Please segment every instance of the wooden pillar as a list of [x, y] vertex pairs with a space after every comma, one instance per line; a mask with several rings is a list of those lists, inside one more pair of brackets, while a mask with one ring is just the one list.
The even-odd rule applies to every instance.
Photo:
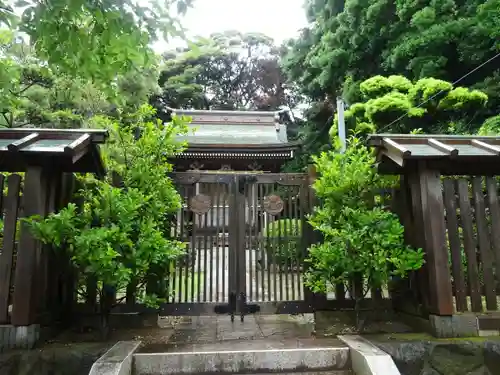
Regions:
[[[20, 231], [20, 238], [18, 248], [15, 273], [13, 300], [12, 324], [16, 326], [27, 326], [36, 323], [38, 311], [38, 299], [37, 295], [40, 291], [40, 271], [42, 260], [40, 243], [33, 237], [28, 226], [22, 221]], [[41, 167], [31, 167], [26, 171], [23, 195], [24, 217], [29, 217], [35, 215], [45, 216], [47, 207], [47, 181], [46, 176]]]
[[[8, 310], [10, 301], [9, 300], [10, 291], [11, 287], [13, 258], [16, 238], [16, 228], [18, 216], [18, 211], [20, 199], [19, 195], [21, 183], [21, 177], [17, 174], [12, 174], [7, 178], [8, 186], [8, 194], [4, 202], [3, 208], [5, 213], [4, 220], [4, 226], [2, 250], [0, 257], [0, 324], [6, 324], [9, 320], [9, 315]], [[3, 182], [0, 186], [3, 186]]]
[[[448, 250], [446, 233], [444, 204], [441, 183], [440, 174], [434, 170], [428, 169], [425, 163], [421, 162], [418, 167], [418, 182], [415, 178], [412, 188], [413, 207], [417, 216], [415, 219], [423, 231], [423, 235], [421, 238], [423, 241], [423, 248], [426, 253], [426, 269], [428, 273], [428, 286], [430, 302], [429, 309], [429, 313], [440, 315], [452, 315], [454, 311], [451, 278], [448, 262]], [[415, 237], [418, 246], [420, 241]], [[418, 231], [413, 234], [418, 237]]]

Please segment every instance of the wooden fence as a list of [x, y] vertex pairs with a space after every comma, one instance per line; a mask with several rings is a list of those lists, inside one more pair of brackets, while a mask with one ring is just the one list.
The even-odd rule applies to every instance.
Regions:
[[[32, 216], [34, 209], [32, 200], [33, 195], [47, 198], [36, 203], [44, 203], [44, 211], [50, 212], [56, 210], [72, 193], [60, 190], [64, 184], [66, 190], [71, 190], [72, 174], [65, 176], [65, 184], [57, 178], [57, 183], [52, 179], [45, 179], [46, 184], [32, 183], [38, 179], [32, 179], [26, 183], [26, 179], [21, 174], [12, 174], [8, 175], [0, 174], [0, 185], [2, 194], [0, 194], [0, 218], [2, 223], [0, 263], [0, 324], [29, 325], [34, 323], [49, 324], [64, 317], [71, 309], [74, 291], [72, 281], [71, 269], [68, 258], [60, 252], [56, 252], [49, 246], [42, 246], [34, 239], [29, 230], [22, 222], [23, 217]], [[28, 288], [32, 297], [25, 295]]]
[[[500, 278], [500, 219], [499, 182], [496, 177], [453, 176], [440, 178], [441, 185], [436, 184], [438, 203], [429, 208], [423, 215], [422, 201], [408, 180], [398, 189], [377, 192], [386, 208], [398, 214], [405, 228], [406, 242], [417, 247], [428, 248], [428, 234], [431, 229], [434, 240], [433, 246], [445, 254], [441, 259], [433, 254], [426, 254], [426, 265], [403, 281], [399, 290], [391, 291], [392, 304], [396, 309], [415, 313], [423, 317], [438, 312], [445, 316], [457, 312], [479, 313], [499, 310]], [[87, 312], [95, 312], [98, 299], [94, 282], [88, 282], [85, 302], [77, 299], [77, 285], [68, 259], [63, 252], [36, 245], [29, 232], [20, 222], [20, 218], [31, 215], [34, 209], [28, 209], [26, 197], [29, 189], [40, 189], [40, 185], [27, 183], [25, 177], [17, 174], [0, 175], [0, 209], [3, 226], [1, 240], [2, 250], [0, 256], [0, 324], [26, 325], [34, 323], [53, 322], [64, 316], [70, 317], [77, 304]], [[69, 182], [74, 176], [68, 175], [66, 185], [58, 183], [47, 183], [41, 196], [45, 196], [46, 213], [59, 209], [70, 195]], [[320, 298], [315, 300], [315, 307], [351, 308], [354, 304], [342, 285], [334, 289], [335, 303], [324, 303]], [[135, 289], [133, 284], [117, 296], [117, 302], [123, 299], [115, 311], [137, 311]], [[25, 265], [19, 266], [19, 257], [25, 254], [35, 254], [33, 272], [28, 272]], [[444, 288], [433, 281], [429, 272], [439, 273], [439, 279], [451, 282], [451, 288]], [[372, 290], [369, 297], [378, 299], [387, 298], [380, 290]], [[26, 285], [31, 286], [33, 299], [27, 303], [25, 293]], [[434, 226], [424, 228], [426, 215], [431, 215]], [[438, 309], [436, 301], [445, 301]], [[25, 252], [34, 246], [35, 252]]]
[[443, 183], [445, 212], [447, 235], [454, 300], [454, 307], [456, 312], [473, 311], [471, 312], [493, 311], [499, 309], [497, 291], [500, 291], [499, 285], [500, 273], [500, 209], [498, 195], [498, 180], [493, 177], [461, 177], [459, 178], [444, 178]]
[[[393, 305], [396, 309], [426, 317], [430, 314], [447, 315], [464, 312], [481, 313], [499, 310], [500, 278], [500, 219], [499, 182], [496, 177], [486, 176], [447, 176], [441, 178], [442, 206], [439, 201], [432, 206], [433, 215], [431, 219], [439, 224], [432, 225], [433, 245], [433, 253], [426, 252], [426, 263], [422, 269], [411, 274], [392, 295]], [[429, 228], [425, 228], [425, 218], [419, 196], [411, 188], [407, 182], [399, 189], [383, 193], [390, 198], [387, 207], [397, 213], [405, 227], [405, 237], [408, 244], [426, 249], [429, 245]], [[430, 276], [430, 272], [439, 273], [440, 279], [450, 282], [451, 288], [435, 283]], [[435, 256], [439, 251], [444, 251], [444, 257]], [[445, 301], [438, 308], [437, 301]], [[444, 225], [439, 225], [440, 220]]]

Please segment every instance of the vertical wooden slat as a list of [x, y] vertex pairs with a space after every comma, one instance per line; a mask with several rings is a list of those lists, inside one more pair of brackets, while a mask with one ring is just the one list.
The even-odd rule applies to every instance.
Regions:
[[[13, 260], [16, 232], [16, 228], [20, 198], [19, 196], [21, 183], [21, 177], [16, 174], [11, 174], [7, 180], [8, 188], [7, 197], [5, 200], [5, 210], [4, 227], [2, 252], [0, 258], [0, 323], [5, 324], [9, 321], [8, 309], [10, 301], [9, 300], [11, 285]], [[3, 182], [3, 174], [2, 176], [2, 184]], [[3, 191], [3, 183], [1, 187]]]
[[227, 207], [230, 203], [230, 197], [229, 193], [224, 185], [221, 185], [222, 191], [224, 193], [222, 201], [222, 227], [221, 225], [222, 233], [221, 240], [222, 274], [222, 286], [223, 294], [222, 301], [228, 301], [229, 295], [229, 274], [225, 271], [228, 266], [226, 259], [226, 252], [229, 247], [226, 245], [229, 245], [229, 239], [227, 236], [227, 244], [226, 241], [226, 236], [231, 223], [227, 219], [228, 210]]
[[[40, 244], [31, 233], [27, 224], [21, 223], [19, 247], [17, 253], [14, 288], [13, 301], [12, 324], [18, 326], [26, 326], [35, 323], [38, 310], [36, 295], [37, 289], [37, 277], [39, 277], [40, 255]], [[34, 215], [38, 215], [45, 216], [45, 212], [47, 195], [45, 178], [42, 168], [36, 167], [29, 168], [25, 174], [24, 197], [24, 217], [30, 217]]]
[[245, 249], [245, 254], [248, 247], [248, 264], [244, 264], [248, 271], [249, 276], [247, 282], [247, 289], [248, 297], [249, 301], [254, 301], [254, 282], [255, 278], [254, 271], [254, 261], [253, 257], [254, 249], [253, 243], [254, 238], [253, 233], [253, 215], [254, 211], [253, 209], [254, 205], [253, 188], [254, 186], [250, 184], [246, 184], [245, 188], [244, 197], [244, 201], [248, 203], [248, 223], [247, 220], [247, 207], [245, 203], [244, 210], [244, 227], [248, 229], [248, 234], [246, 233], [243, 235], [245, 236], [243, 241]]
[[498, 199], [498, 187], [495, 178], [491, 177], [486, 177], [486, 185], [488, 197], [488, 207], [490, 212], [491, 218], [491, 232], [493, 249], [495, 261], [496, 281], [496, 288], [498, 292], [500, 285], [500, 211]]
[[[280, 301], [284, 301], [284, 280], [283, 276], [284, 268], [283, 264], [281, 264], [282, 260], [280, 254], [280, 250], [281, 246], [284, 246], [284, 241], [283, 237], [284, 233], [284, 222], [281, 217], [283, 217], [282, 212], [276, 215], [274, 219], [277, 220], [277, 225], [278, 235], [276, 247], [273, 252], [276, 260], [275, 264], [275, 283], [278, 278], [279, 280], [279, 285], [278, 290], [279, 296], [276, 300]], [[278, 275], [276, 275], [277, 271]]]
[[425, 164], [421, 164], [419, 169], [420, 177], [420, 187], [422, 202], [422, 209], [424, 217], [425, 241], [425, 250], [428, 256], [430, 283], [430, 295], [432, 303], [432, 313], [439, 315], [452, 315], [454, 311], [450, 272], [448, 266], [448, 252], [446, 244], [446, 231], [444, 213], [444, 206], [441, 186], [440, 175], [435, 171], [428, 169]]
[[[220, 186], [216, 183], [214, 192], [216, 201], [215, 228], [215, 252], [216, 272], [217, 287], [216, 302], [219, 302], [220, 300], [219, 286], [222, 281], [220, 277], [220, 269], [219, 265], [220, 251], [220, 232], [221, 234], [219, 219], [220, 221], [220, 216], [221, 212], [220, 207]], [[224, 270], [222, 270], [222, 276], [224, 279]], [[212, 224], [213, 222], [213, 215], [212, 217]]]
[[268, 260], [266, 252], [266, 245], [265, 220], [265, 213], [263, 209], [263, 204], [262, 204], [265, 193], [264, 192], [264, 186], [261, 182], [258, 186], [259, 217], [259, 229], [260, 233], [259, 240], [259, 251], [261, 263], [260, 272], [261, 290], [261, 294], [260, 301], [265, 301], [265, 280], [266, 270], [268, 266]]
[[[193, 247], [192, 247], [190, 256], [189, 257], [189, 266], [190, 270], [188, 271], [189, 277], [185, 280], [190, 281], [190, 291], [189, 302], [193, 303], [195, 301], [200, 302], [200, 297], [201, 291], [198, 289], [196, 292], [197, 296], [197, 300], [195, 300], [195, 288], [200, 285], [194, 285], [198, 282], [201, 277], [201, 273], [195, 270], [196, 264], [196, 259], [200, 264], [201, 250], [201, 241], [199, 231], [204, 214], [200, 215], [196, 213], [192, 212], [193, 217], [192, 240]], [[207, 283], [204, 283], [204, 292], [203, 301], [207, 301], [207, 297], [206, 288]], [[205, 252], [204, 262], [206, 263], [206, 250]], [[195, 190], [193, 196], [195, 196], [197, 192]], [[206, 274], [206, 266], [204, 270]]]
[[[213, 194], [210, 193], [213, 187], [213, 184], [207, 185], [206, 184], [205, 188], [210, 194], [210, 208], [209, 212], [204, 215], [204, 229], [206, 234], [204, 237], [204, 245], [205, 251], [208, 251], [209, 259], [209, 274], [206, 269], [203, 273], [203, 283], [206, 283], [208, 277], [210, 278], [210, 301], [214, 302], [216, 297], [218, 284], [214, 277], [214, 264], [213, 241], [213, 223], [214, 201]], [[202, 275], [199, 275], [198, 278], [202, 280]], [[207, 273], [209, 276], [205, 276]], [[200, 281], [197, 283], [200, 284]]]
[[290, 290], [289, 278], [288, 275], [290, 271], [289, 264], [289, 254], [291, 249], [290, 246], [290, 241], [295, 240], [291, 236], [291, 224], [292, 220], [290, 217], [290, 213], [289, 207], [286, 203], [286, 200], [291, 201], [291, 193], [289, 190], [285, 196], [283, 216], [284, 220], [283, 224], [284, 232], [284, 241], [282, 246], [286, 249], [285, 254], [285, 258], [283, 267], [285, 288], [285, 294], [284, 299], [288, 301], [290, 298], [289, 294]]
[[472, 180], [472, 185], [475, 208], [475, 214], [478, 237], [479, 249], [480, 251], [486, 301], [486, 308], [489, 310], [497, 310], [496, 293], [496, 288], [493, 271], [493, 258], [491, 250], [491, 244], [486, 219], [485, 205], [481, 177], [474, 177]]
[[467, 311], [467, 306], [465, 276], [462, 267], [462, 263], [461, 244], [459, 236], [458, 227], [456, 200], [454, 181], [450, 179], [447, 179], [443, 181], [444, 187], [444, 200], [446, 212], [446, 219], [449, 243], [451, 252], [452, 270], [455, 288], [456, 304], [456, 308], [458, 312]]
[[471, 300], [471, 307], [473, 312], [478, 312], [482, 311], [482, 305], [476, 251], [476, 246], [474, 238], [472, 218], [472, 213], [469, 196], [468, 181], [462, 178], [457, 181], [459, 198], [460, 216], [463, 234], [464, 247], [467, 259], [467, 272], [470, 298]]
[[206, 219], [207, 213], [202, 214], [200, 215], [193, 213], [195, 219], [193, 223], [196, 227], [193, 231], [193, 235], [195, 238], [194, 242], [196, 246], [193, 250], [192, 258], [190, 258], [191, 266], [191, 296], [190, 303], [199, 302], [197, 303], [209, 301], [209, 296], [205, 291], [207, 287], [207, 282], [203, 283], [204, 294], [202, 298], [201, 283], [202, 278], [205, 280], [208, 275], [207, 267], [205, 266], [202, 272], [201, 265], [202, 248], [204, 255], [204, 262], [206, 263], [207, 256], [206, 253], [206, 240], [207, 234], [199, 229], [202, 228], [204, 221], [206, 229]]
[[295, 185], [289, 189], [291, 190], [287, 199], [289, 204], [284, 206], [287, 207], [287, 213], [286, 217], [288, 221], [289, 225], [288, 241], [287, 248], [287, 254], [292, 254], [289, 256], [287, 255], [287, 269], [286, 271], [289, 276], [289, 281], [287, 275], [287, 294], [286, 296], [287, 300], [296, 300], [295, 291], [295, 272], [294, 270], [295, 256], [294, 256], [297, 251], [298, 242], [298, 238], [295, 232], [296, 218], [293, 211], [293, 199], [295, 196], [295, 190], [297, 186]]
[[[167, 303], [174, 303], [175, 299], [176, 283], [176, 260], [171, 260], [168, 265], [168, 279], [167, 292], [168, 290], [167, 299]], [[173, 238], [177, 240], [181, 241], [180, 234], [180, 228], [181, 222], [180, 218], [182, 207], [175, 213], [173, 221], [174, 229], [173, 234]], [[180, 204], [182, 205], [182, 199]]]
[[248, 288], [248, 300], [253, 302], [258, 300], [257, 296], [258, 294], [258, 275], [256, 259], [257, 257], [257, 241], [258, 235], [256, 223], [256, 204], [255, 200], [256, 188], [256, 184], [250, 184], [247, 192], [248, 210], [248, 223], [245, 225], [248, 229], [248, 241], [246, 241], [248, 250], [248, 261], [247, 268], [249, 271]]
[[[188, 216], [186, 211], [187, 207], [188, 198], [188, 190], [186, 185], [181, 185], [181, 192], [180, 192], [183, 204], [180, 214], [180, 237], [182, 242], [186, 245], [185, 249], [186, 253], [190, 251], [190, 245], [189, 241], [186, 241], [186, 228]], [[183, 302], [182, 299], [183, 281], [182, 283], [183, 275], [183, 257], [179, 257], [176, 261], [175, 271], [176, 275], [175, 290], [175, 302]]]
[[302, 264], [301, 262], [302, 246], [302, 242], [301, 240], [303, 236], [301, 230], [303, 228], [299, 211], [300, 193], [301, 195], [302, 185], [296, 186], [297, 190], [295, 196], [294, 194], [295, 199], [293, 203], [293, 216], [297, 230], [294, 234], [296, 235], [295, 241], [296, 251], [296, 255], [294, 259], [294, 270], [292, 274], [293, 282], [294, 287], [295, 285], [295, 293], [293, 298], [299, 300], [302, 298], [300, 278], [301, 273], [300, 268]]
[[[246, 284], [247, 280], [246, 263], [245, 229], [245, 196], [237, 190], [236, 193], [236, 213], [237, 217], [236, 228], [237, 244], [236, 264], [237, 288], [239, 303], [238, 311], [242, 317], [245, 313], [243, 305], [246, 303], [246, 292], [247, 288]], [[243, 193], [243, 187], [240, 186], [241, 190]]]
[[[273, 288], [271, 293], [272, 297], [271, 300], [276, 301], [280, 301], [280, 297], [279, 288], [282, 284], [278, 285], [278, 280], [281, 276], [278, 263], [275, 248], [279, 246], [280, 240], [280, 223], [273, 224], [279, 219], [272, 215], [268, 213], [268, 224], [272, 224], [273, 234], [270, 233], [271, 249], [271, 257], [272, 267], [271, 271], [272, 275], [272, 280]], [[274, 194], [276, 188], [275, 184], [270, 185], [270, 190], [269, 194]], [[274, 236], [275, 230], [278, 232], [278, 236]]]
[[300, 244], [301, 248], [298, 278], [299, 287], [299, 297], [305, 299], [306, 299], [306, 288], [304, 284], [304, 275], [307, 271], [305, 261], [308, 257], [308, 249], [310, 245], [310, 233], [311, 229], [310, 225], [307, 221], [307, 215], [309, 212], [309, 200], [308, 193], [309, 187], [309, 183], [310, 182], [306, 181], [300, 186], [299, 195], [298, 209], [300, 217], [301, 233]]
[[228, 227], [229, 237], [229, 242], [228, 267], [229, 273], [228, 288], [229, 294], [228, 296], [230, 305], [234, 308], [234, 304], [236, 303], [236, 296], [238, 285], [237, 274], [238, 270], [237, 263], [238, 241], [237, 235], [238, 235], [237, 225], [238, 219], [238, 213], [237, 206], [238, 202], [237, 195], [237, 187], [233, 183], [230, 188], [229, 193], [229, 223]]
[[188, 192], [188, 216], [191, 220], [190, 221], [190, 228], [189, 235], [188, 239], [190, 243], [189, 253], [188, 253], [183, 265], [184, 270], [183, 289], [184, 287], [183, 301], [187, 303], [190, 301], [190, 279], [192, 280], [194, 275], [191, 275], [195, 272], [190, 272], [191, 261], [193, 256], [196, 252], [197, 247], [196, 240], [196, 223], [197, 215], [190, 209], [189, 205], [190, 199], [196, 195], [196, 185], [189, 185]]

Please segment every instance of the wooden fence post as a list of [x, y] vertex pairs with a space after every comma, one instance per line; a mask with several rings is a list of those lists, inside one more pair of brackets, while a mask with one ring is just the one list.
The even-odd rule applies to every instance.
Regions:
[[5, 324], [9, 322], [9, 317], [8, 310], [12, 276], [14, 248], [15, 250], [17, 219], [19, 210], [21, 178], [19, 174], [11, 174], [7, 180], [8, 188], [7, 197], [4, 201], [5, 216], [4, 221], [3, 246], [0, 258], [0, 323]]
[[418, 168], [419, 180], [419, 189], [421, 201], [421, 209], [423, 222], [424, 240], [424, 247], [427, 257], [427, 267], [429, 274], [429, 290], [431, 306], [428, 312], [438, 315], [452, 315], [454, 311], [453, 304], [453, 298], [450, 271], [448, 261], [448, 250], [446, 234], [445, 215], [441, 180], [438, 172], [427, 168], [426, 163], [421, 163]]
[[[13, 300], [12, 324], [16, 326], [28, 326], [35, 323], [37, 319], [38, 307], [38, 303], [37, 292], [40, 292], [39, 283], [41, 260], [41, 247], [39, 241], [36, 240], [25, 223], [21, 223], [20, 234], [17, 256], [15, 274]], [[47, 207], [47, 200], [46, 177], [44, 172], [41, 167], [29, 167], [25, 175], [25, 181], [23, 195], [24, 217], [29, 217], [35, 215], [45, 216]]]

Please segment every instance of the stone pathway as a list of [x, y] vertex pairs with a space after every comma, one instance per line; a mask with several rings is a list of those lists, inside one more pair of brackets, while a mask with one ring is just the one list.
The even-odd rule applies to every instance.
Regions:
[[[184, 322], [177, 324], [167, 343], [150, 345], [143, 347], [142, 352], [190, 351], [233, 350], [246, 349], [253, 347], [261, 349], [272, 348], [292, 348], [312, 346], [317, 346], [318, 342], [314, 335], [314, 319], [311, 313], [297, 316], [283, 315], [257, 315], [246, 315], [244, 323], [237, 321], [231, 323], [228, 316], [192, 317], [186, 318]], [[337, 339], [320, 339], [322, 345], [341, 345]]]

